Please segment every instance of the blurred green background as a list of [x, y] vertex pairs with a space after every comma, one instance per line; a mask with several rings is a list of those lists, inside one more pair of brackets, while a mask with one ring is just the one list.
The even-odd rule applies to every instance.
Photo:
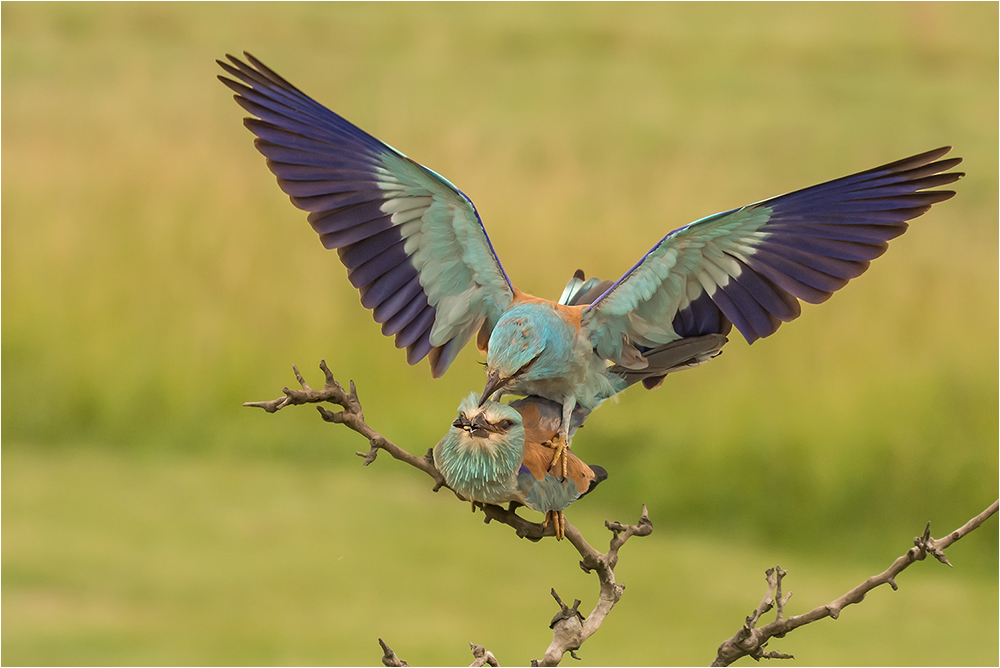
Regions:
[[[240, 403], [277, 397], [296, 363], [316, 386], [322, 358], [341, 380], [356, 379], [369, 422], [403, 446], [421, 453], [443, 434], [461, 397], [484, 383], [476, 351], [465, 350], [445, 379], [432, 381], [425, 363], [410, 368], [361, 305], [334, 253], [324, 251], [258, 156], [213, 59], [247, 49], [324, 104], [453, 180], [475, 200], [509, 276], [524, 290], [554, 298], [575, 268], [616, 278], [666, 232], [693, 219], [947, 144], [966, 160], [957, 196], [918, 220], [863, 277], [752, 348], [735, 336], [719, 360], [671, 378], [657, 393], [633, 390], [595, 414], [573, 444], [581, 456], [610, 470], [611, 479], [568, 514], [595, 546], [607, 547], [603, 519], [634, 521], [646, 502], [657, 531], [624, 547], [617, 575], [628, 588], [622, 602], [580, 654], [586, 664], [706, 664], [764, 595], [764, 570], [776, 563], [789, 570], [790, 615], [828, 602], [900, 556], [928, 519], [939, 536], [983, 510], [998, 495], [998, 6], [994, 4], [447, 4], [2, 4], [3, 658], [6, 664], [379, 664], [378, 636], [413, 665], [469, 663], [468, 640], [486, 645], [507, 665], [540, 657], [550, 638], [551, 588], [591, 609], [598, 589], [569, 544], [520, 542], [507, 527], [486, 526], [448, 493], [431, 494], [429, 480], [384, 456], [366, 470], [353, 453], [366, 443], [301, 407], [270, 416]], [[954, 569], [923, 562], [834, 621], [812, 625], [770, 646], [811, 665], [998, 663], [997, 520], [950, 549]]]

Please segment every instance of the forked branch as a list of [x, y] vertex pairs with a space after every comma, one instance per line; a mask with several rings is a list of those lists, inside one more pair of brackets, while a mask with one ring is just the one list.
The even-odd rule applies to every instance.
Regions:
[[[553, 589], [552, 594], [561, 608], [550, 624], [553, 631], [553, 639], [542, 660], [532, 664], [546, 666], [557, 666], [566, 652], [573, 653], [588, 638], [596, 632], [612, 608], [623, 595], [624, 586], [616, 582], [614, 574], [620, 548], [631, 536], [647, 536], [653, 531], [645, 505], [637, 525], [625, 525], [615, 522], [605, 522], [612, 535], [608, 551], [602, 554], [587, 543], [578, 529], [567, 521], [565, 528], [566, 537], [582, 557], [580, 567], [587, 572], [595, 571], [600, 582], [600, 592], [597, 604], [586, 619], [577, 610], [580, 600], [571, 608], [566, 607]], [[393, 443], [366, 423], [354, 383], [350, 382], [350, 392], [346, 391], [333, 376], [324, 360], [319, 365], [326, 378], [322, 390], [311, 389], [295, 365], [292, 369], [302, 389], [298, 390], [283, 388], [283, 396], [270, 401], [244, 403], [245, 406], [262, 408], [270, 414], [292, 405], [331, 403], [341, 407], [342, 411], [334, 412], [320, 406], [316, 406], [325, 421], [344, 425], [368, 439], [370, 447], [367, 453], [358, 452], [366, 466], [375, 460], [379, 450], [384, 450], [396, 459], [421, 470], [435, 480], [434, 492], [447, 485], [443, 477], [433, 464], [432, 448], [423, 457], [417, 457]], [[477, 502], [472, 506], [484, 512], [486, 522], [496, 521], [512, 527], [520, 537], [535, 541], [555, 534], [554, 526], [531, 522], [517, 515], [513, 506], [506, 508]], [[481, 646], [470, 644], [475, 658], [473, 665], [498, 665], [496, 657]], [[407, 665], [379, 638], [383, 651], [383, 663], [387, 666]]]
[[263, 408], [267, 413], [274, 413], [287, 406], [314, 403], [330, 403], [341, 406], [343, 411], [333, 412], [321, 406], [316, 407], [325, 421], [344, 425], [368, 439], [370, 447], [367, 453], [357, 452], [358, 456], [363, 457], [365, 467], [375, 461], [379, 449], [385, 450], [393, 457], [423, 471], [435, 480], [435, 491], [446, 485], [444, 479], [434, 466], [431, 450], [421, 457], [417, 457], [397, 446], [371, 427], [365, 421], [361, 404], [353, 381], [349, 382], [350, 392], [346, 391], [332, 375], [324, 360], [320, 364], [320, 369], [324, 372], [325, 380], [324, 387], [320, 390], [315, 390], [307, 384], [297, 367], [293, 365], [293, 371], [302, 389], [298, 391], [283, 387], [283, 396], [270, 401], [258, 402], [245, 402], [243, 406]]
[[[791, 591], [782, 596], [782, 580], [788, 573], [779, 567], [766, 570], [768, 589], [760, 604], [734, 636], [724, 641], [718, 649], [713, 666], [727, 666], [746, 655], [757, 660], [764, 658], [795, 658], [775, 651], [765, 652], [764, 647], [771, 638], [780, 637], [800, 627], [827, 617], [837, 619], [843, 609], [850, 605], [862, 602], [868, 592], [883, 584], [888, 584], [894, 590], [898, 589], [895, 577], [916, 561], [924, 560], [929, 554], [945, 565], [952, 566], [944, 553], [945, 549], [978, 527], [987, 519], [997, 512], [1000, 501], [996, 501], [985, 510], [958, 529], [939, 539], [931, 538], [929, 522], [922, 534], [913, 539], [914, 546], [896, 560], [884, 572], [871, 577], [830, 603], [815, 608], [805, 614], [784, 618], [784, 608], [791, 596]], [[776, 619], [769, 623], [757, 628], [759, 617], [776, 607]]]
[[382, 663], [388, 668], [408, 668], [409, 664], [405, 661], [399, 658], [391, 648], [379, 637], [378, 641], [383, 650]]
[[[797, 628], [827, 617], [836, 619], [845, 607], [862, 602], [869, 591], [885, 583], [897, 590], [896, 576], [914, 562], [923, 560], [929, 555], [950, 566], [944, 550], [978, 527], [999, 510], [995, 503], [961, 527], [938, 539], [931, 538], [929, 524], [907, 552], [897, 559], [883, 572], [869, 578], [837, 599], [801, 615], [785, 617], [785, 608], [792, 594], [782, 592], [783, 579], [788, 573], [779, 567], [766, 570], [767, 590], [761, 602], [735, 634], [720, 645], [713, 666], [727, 666], [745, 656], [759, 659], [788, 659], [793, 657], [777, 651], [764, 651], [768, 641], [775, 637], [780, 638]], [[554, 591], [550, 592], [561, 609], [550, 622], [554, 637], [542, 659], [532, 665], [557, 666], [567, 651], [576, 659], [575, 652], [596, 631], [623, 594], [625, 586], [616, 582], [614, 572], [620, 548], [630, 537], [650, 535], [653, 528], [644, 505], [639, 521], [634, 525], [606, 522], [606, 527], [613, 533], [607, 553], [600, 553], [587, 542], [575, 526], [566, 523], [566, 537], [581, 555], [580, 567], [587, 572], [595, 572], [600, 582], [599, 600], [587, 618], [578, 611], [580, 600], [568, 607]], [[246, 402], [246, 406], [259, 407], [271, 413], [290, 405], [327, 402], [340, 406], [343, 410], [336, 412], [317, 406], [324, 420], [346, 426], [365, 437], [371, 443], [368, 452], [358, 452], [366, 465], [374, 461], [379, 449], [429, 475], [435, 481], [434, 492], [447, 484], [434, 466], [431, 450], [419, 458], [397, 446], [366, 424], [353, 381], [348, 392], [335, 379], [324, 361], [320, 366], [326, 377], [322, 391], [310, 388], [297, 369], [292, 367], [302, 390], [284, 388], [282, 397], [266, 402]], [[485, 522], [497, 521], [513, 528], [519, 537], [535, 541], [554, 534], [553, 527], [531, 522], [517, 515], [514, 509], [475, 503], [486, 515]], [[469, 643], [475, 659], [472, 665], [499, 665], [494, 655], [480, 646]], [[407, 666], [381, 639], [383, 662], [386, 666]], [[773, 610], [777, 612], [772, 622], [759, 626], [762, 616]]]
[[584, 618], [577, 608], [581, 602], [577, 599], [571, 608], [565, 605], [553, 589], [551, 593], [561, 608], [549, 625], [553, 630], [553, 639], [542, 660], [531, 663], [538, 666], [557, 666], [567, 651], [575, 658], [574, 650], [579, 649], [583, 642], [596, 632], [613, 607], [622, 597], [625, 586], [616, 582], [614, 569], [618, 561], [618, 551], [631, 536], [646, 536], [652, 533], [653, 526], [648, 516], [647, 508], [644, 504], [638, 523], [634, 525], [625, 525], [615, 522], [606, 522], [605, 526], [613, 533], [607, 553], [600, 553], [587, 542], [575, 527], [567, 523], [566, 536], [582, 556], [580, 567], [586, 572], [596, 572], [600, 582], [600, 591], [598, 601], [588, 617]]

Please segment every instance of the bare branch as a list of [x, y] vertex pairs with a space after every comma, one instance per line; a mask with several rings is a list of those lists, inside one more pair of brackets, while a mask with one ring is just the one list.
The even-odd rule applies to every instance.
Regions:
[[392, 649], [379, 637], [378, 641], [383, 650], [382, 662], [384, 666], [391, 667], [409, 667], [408, 663], [398, 657]]
[[[600, 581], [599, 600], [588, 618], [584, 618], [578, 610], [579, 600], [570, 608], [564, 605], [553, 589], [552, 593], [561, 608], [550, 624], [553, 631], [553, 640], [540, 663], [533, 661], [534, 665], [557, 666], [566, 652], [577, 658], [573, 651], [596, 632], [612, 608], [623, 595], [624, 587], [615, 581], [614, 570], [618, 562], [619, 550], [631, 536], [648, 536], [653, 530], [645, 504], [636, 526], [606, 521], [606, 528], [613, 533], [608, 552], [603, 554], [588, 544], [576, 527], [566, 522], [565, 535], [582, 557], [580, 565], [585, 572], [595, 571]], [[354, 383], [348, 392], [337, 382], [324, 361], [319, 365], [325, 376], [323, 390], [312, 390], [294, 365], [293, 370], [302, 390], [283, 389], [284, 396], [265, 402], [246, 402], [245, 406], [262, 408], [269, 413], [277, 412], [286, 406], [326, 402], [341, 406], [343, 410], [335, 413], [319, 405], [319, 411], [325, 421], [345, 425], [367, 439], [371, 446], [367, 453], [360, 453], [366, 466], [375, 460], [378, 450], [385, 450], [393, 457], [423, 471], [435, 480], [434, 492], [447, 484], [434, 465], [431, 449], [422, 457], [416, 457], [390, 441], [366, 423]], [[554, 526], [533, 523], [517, 515], [514, 503], [507, 508], [475, 502], [472, 507], [483, 510], [486, 523], [496, 521], [512, 527], [519, 537], [534, 541], [556, 534]], [[498, 666], [496, 658], [481, 646], [470, 643], [475, 659], [474, 665]], [[385, 665], [406, 665], [380, 640]]]
[[515, 504], [511, 504], [507, 509], [500, 506], [475, 502], [474, 507], [482, 510], [485, 516], [484, 522], [488, 524], [494, 520], [512, 527], [519, 538], [525, 538], [532, 542], [536, 542], [547, 536], [556, 536], [554, 526], [532, 522], [519, 516], [515, 511]]
[[375, 460], [379, 449], [384, 450], [393, 457], [423, 471], [435, 481], [435, 491], [446, 486], [444, 479], [434, 466], [430, 450], [423, 457], [417, 457], [397, 446], [367, 424], [365, 420], [354, 382], [350, 381], [348, 393], [333, 376], [324, 360], [320, 364], [320, 368], [325, 374], [325, 383], [322, 390], [314, 390], [306, 382], [297, 368], [293, 365], [293, 370], [302, 390], [283, 389], [284, 396], [271, 401], [259, 402], [245, 402], [244, 406], [261, 408], [270, 413], [276, 412], [287, 406], [314, 403], [330, 403], [341, 406], [343, 411], [333, 412], [321, 406], [317, 407], [323, 419], [328, 422], [344, 425], [368, 439], [370, 447], [367, 453], [355, 453], [364, 458], [366, 467]]
[[619, 523], [606, 522], [606, 527], [613, 533], [608, 552], [601, 554], [587, 542], [579, 531], [571, 524], [566, 524], [566, 537], [582, 556], [580, 566], [586, 572], [596, 572], [600, 582], [600, 591], [598, 601], [588, 617], [584, 618], [577, 608], [581, 602], [577, 599], [571, 608], [565, 605], [553, 589], [552, 594], [561, 609], [549, 624], [553, 631], [553, 639], [541, 661], [532, 661], [533, 665], [544, 666], [557, 666], [566, 652], [577, 658], [573, 651], [577, 649], [592, 635], [597, 631], [613, 607], [622, 597], [625, 587], [615, 581], [614, 569], [617, 564], [619, 550], [631, 536], [646, 536], [652, 532], [652, 524], [648, 516], [647, 508], [644, 504], [639, 521], [636, 525], [623, 525]]
[[[794, 658], [777, 652], [764, 652], [763, 648], [772, 637], [781, 637], [797, 628], [827, 617], [837, 619], [845, 607], [862, 602], [869, 591], [881, 585], [888, 584], [894, 590], [899, 588], [894, 578], [914, 562], [924, 560], [928, 553], [942, 563], [951, 566], [943, 550], [977, 528], [987, 519], [997, 513], [1000, 501], [996, 501], [985, 510], [964, 525], [940, 539], [931, 539], [929, 522], [921, 536], [913, 538], [914, 546], [896, 560], [883, 572], [869, 578], [829, 604], [820, 606], [802, 615], [783, 618], [783, 609], [792, 593], [781, 596], [781, 582], [787, 572], [778, 567], [766, 571], [768, 589], [762, 602], [736, 634], [721, 644], [712, 666], [727, 666], [745, 655], [757, 660], [764, 658]], [[761, 616], [771, 609], [777, 603], [777, 619], [759, 628], [755, 628]]]
[[[987, 519], [998, 512], [998, 505], [1000, 505], [1000, 500], [998, 500], [978, 515], [967, 522], [966, 524], [952, 532], [943, 538], [937, 539], [928, 551], [933, 550], [932, 554], [940, 559], [938, 552], [946, 549], [966, 535], [980, 526]], [[929, 522], [928, 527], [925, 533], [929, 533]], [[942, 563], [948, 563], [946, 559]]]
[[[866, 580], [831, 603], [818, 607], [803, 615], [784, 618], [784, 610], [792, 593], [782, 594], [782, 580], [788, 574], [778, 566], [766, 572], [768, 587], [764, 598], [733, 637], [723, 642], [712, 665], [727, 666], [744, 656], [760, 659], [788, 659], [793, 657], [777, 651], [763, 651], [772, 637], [781, 637], [797, 628], [826, 617], [836, 618], [845, 607], [862, 601], [867, 593], [879, 585], [886, 584], [897, 590], [895, 577], [912, 563], [925, 559], [928, 554], [950, 566], [944, 550], [978, 527], [999, 510], [995, 503], [958, 529], [939, 539], [931, 538], [929, 522], [922, 535], [914, 538], [914, 546], [883, 572]], [[606, 527], [613, 534], [607, 553], [600, 553], [586, 542], [577, 528], [567, 522], [564, 534], [582, 557], [580, 565], [584, 571], [596, 573], [600, 582], [599, 600], [587, 618], [578, 611], [579, 599], [570, 607], [565, 605], [555, 591], [551, 592], [561, 609], [550, 623], [554, 637], [541, 661], [532, 661], [533, 665], [556, 666], [567, 652], [576, 659], [575, 650], [596, 631], [623, 594], [624, 586], [616, 582], [614, 573], [620, 548], [631, 537], [649, 535], [653, 529], [644, 505], [641, 516], [636, 525], [606, 522]], [[324, 387], [318, 391], [311, 388], [294, 365], [293, 370], [302, 390], [283, 389], [283, 396], [271, 401], [244, 403], [274, 413], [289, 405], [327, 402], [344, 409], [336, 413], [321, 406], [316, 407], [325, 421], [346, 426], [366, 438], [371, 446], [367, 453], [358, 452], [366, 466], [375, 460], [379, 450], [384, 450], [396, 459], [423, 471], [435, 481], [434, 491], [447, 486], [442, 475], [435, 468], [431, 450], [421, 457], [415, 456], [391, 442], [366, 423], [354, 383], [348, 392], [336, 381], [324, 361], [319, 365], [325, 376]], [[554, 526], [530, 522], [516, 514], [514, 503], [506, 509], [493, 505], [473, 503], [485, 513], [485, 522], [497, 521], [513, 528], [519, 537], [534, 541], [555, 535]], [[499, 665], [494, 655], [481, 646], [470, 643], [475, 659], [472, 666]], [[380, 638], [385, 666], [407, 666]], [[773, 609], [777, 611], [775, 620], [758, 628], [761, 617]]]
[[[366, 466], [375, 461], [378, 450], [384, 450], [394, 458], [415, 467], [430, 476], [435, 482], [433, 491], [448, 487], [443, 477], [433, 464], [433, 449], [429, 449], [422, 457], [417, 457], [390, 441], [366, 423], [354, 382], [350, 382], [350, 392], [346, 391], [333, 376], [324, 360], [319, 365], [326, 379], [322, 390], [315, 390], [307, 384], [297, 367], [293, 365], [293, 370], [302, 390], [283, 389], [284, 396], [270, 401], [258, 402], [244, 402], [244, 406], [262, 408], [269, 413], [274, 413], [288, 406], [315, 403], [331, 403], [342, 407], [343, 411], [333, 412], [321, 406], [316, 406], [324, 421], [344, 425], [369, 440], [370, 448], [367, 453], [358, 452]], [[487, 523], [494, 520], [512, 527], [519, 537], [537, 541], [546, 536], [555, 536], [554, 526], [531, 522], [517, 515], [513, 508], [505, 508], [476, 502], [473, 506], [484, 510]]]
[[474, 656], [474, 660], [470, 667], [476, 667], [487, 666], [499, 667], [499, 664], [492, 652], [488, 651], [481, 645], [475, 644], [470, 642], [470, 648]]

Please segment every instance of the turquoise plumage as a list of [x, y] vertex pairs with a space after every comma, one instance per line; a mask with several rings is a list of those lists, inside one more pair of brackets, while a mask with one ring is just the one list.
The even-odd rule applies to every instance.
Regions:
[[521, 415], [507, 404], [490, 402], [480, 407], [477, 396], [473, 394], [464, 399], [459, 407], [459, 414], [449, 431], [433, 449], [434, 464], [450, 487], [465, 500], [496, 504], [517, 500], [523, 503], [517, 478], [525, 453], [525, 432]]
[[660, 385], [667, 374], [701, 364], [718, 355], [733, 325], [751, 343], [800, 315], [799, 300], [818, 304], [863, 272], [914, 219], [955, 192], [935, 189], [963, 176], [951, 171], [962, 159], [944, 157], [951, 148], [940, 148], [863, 172], [704, 218], [668, 234], [616, 282], [587, 279], [579, 271], [556, 303], [520, 292], [504, 273], [472, 201], [454, 185], [314, 101], [247, 53], [248, 64], [231, 56], [221, 67], [238, 81], [219, 76], [252, 117], [245, 121], [280, 185], [296, 206], [309, 212], [308, 219], [327, 248], [336, 248], [362, 301], [413, 364], [428, 356], [433, 377], [443, 374], [463, 346], [478, 332], [477, 345], [487, 356], [488, 381], [480, 402], [505, 393], [539, 395], [562, 404], [561, 437], [568, 439], [569, 417], [577, 405], [591, 411], [608, 397], [639, 381], [650, 390]]
[[[559, 476], [554, 469], [555, 450], [551, 445], [561, 426], [561, 405], [539, 397], [528, 397], [510, 404], [487, 401], [481, 404], [478, 397], [472, 393], [460, 404], [458, 416], [449, 430], [433, 450], [434, 463], [450, 487], [465, 500], [490, 504], [517, 503], [547, 515], [546, 521], [554, 521], [557, 538], [561, 538], [564, 530], [563, 510], [608, 476], [602, 468], [587, 466], [568, 450], [564, 459], [567, 463], [567, 474]], [[586, 414], [579, 412], [575, 416], [574, 429]]]
[[578, 321], [547, 304], [536, 302], [515, 303], [501, 318], [491, 334], [487, 350], [487, 367], [489, 378], [484, 397], [503, 388], [515, 394], [543, 396], [564, 403], [571, 398], [573, 403], [569, 412], [578, 404], [591, 411], [605, 399], [625, 389], [625, 379], [607, 373], [607, 367], [600, 358], [594, 355], [590, 342], [581, 333]]

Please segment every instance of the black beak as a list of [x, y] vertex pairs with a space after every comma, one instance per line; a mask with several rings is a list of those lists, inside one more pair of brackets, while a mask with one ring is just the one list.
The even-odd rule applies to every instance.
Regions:
[[479, 406], [481, 406], [496, 392], [501, 389], [513, 380], [513, 377], [501, 378], [498, 371], [493, 371], [489, 374], [487, 382], [480, 400]]
[[490, 433], [494, 433], [497, 431], [495, 427], [488, 422], [481, 412], [474, 417], [470, 425], [471, 431], [470, 430], [471, 435], [477, 438], [488, 438]]

